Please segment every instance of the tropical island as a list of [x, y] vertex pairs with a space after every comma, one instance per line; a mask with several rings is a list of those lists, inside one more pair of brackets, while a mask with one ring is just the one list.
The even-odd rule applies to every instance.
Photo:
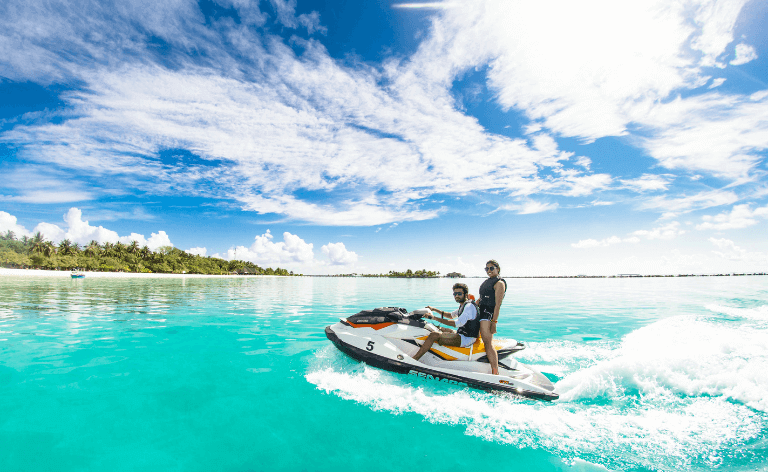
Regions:
[[67, 239], [62, 240], [58, 245], [46, 240], [39, 231], [31, 237], [23, 236], [18, 239], [12, 230], [0, 235], [0, 266], [8, 268], [62, 270], [82, 270], [106, 272], [118, 272], [221, 275], [229, 274], [252, 275], [280, 275], [284, 276], [299, 275], [282, 268], [263, 268], [251, 262], [239, 260], [226, 260], [214, 257], [194, 255], [171, 246], [162, 246], [153, 251], [147, 246], [140, 247], [136, 240], [127, 245], [120, 242], [100, 244], [95, 240], [83, 247]]
[[374, 274], [362, 274], [354, 273], [344, 274], [328, 275], [328, 277], [372, 277], [379, 278], [377, 277], [398, 278], [436, 278], [440, 277], [440, 272], [423, 269], [414, 271], [408, 268], [405, 272], [400, 272], [392, 270], [385, 274], [384, 273]]

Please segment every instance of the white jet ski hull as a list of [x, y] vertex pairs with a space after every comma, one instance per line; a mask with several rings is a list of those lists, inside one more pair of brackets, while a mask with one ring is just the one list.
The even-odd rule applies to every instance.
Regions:
[[521, 343], [511, 342], [519, 348], [504, 348], [504, 342], [493, 342], [502, 358], [499, 363], [499, 375], [491, 374], [490, 365], [485, 358], [484, 352], [463, 354], [468, 349], [452, 348], [450, 352], [436, 345], [418, 361], [412, 358], [429, 332], [423, 321], [401, 315], [399, 320], [395, 315], [383, 323], [359, 324], [343, 318], [337, 323], [325, 328], [326, 337], [343, 352], [355, 359], [385, 370], [486, 390], [503, 391], [530, 398], [551, 401], [559, 398], [551, 382], [542, 374], [508, 356], [523, 347]]

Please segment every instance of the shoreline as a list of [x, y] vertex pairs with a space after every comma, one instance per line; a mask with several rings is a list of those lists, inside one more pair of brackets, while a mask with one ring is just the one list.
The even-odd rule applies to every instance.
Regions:
[[[246, 276], [233, 274], [220, 275], [198, 274], [148, 273], [117, 272], [80, 271], [88, 278], [232, 278], [255, 277], [284, 277], [273, 275], [250, 275]], [[0, 268], [0, 277], [41, 277], [64, 278], [71, 278], [71, 271], [65, 270], [23, 269]]]
[[[304, 275], [300, 276], [262, 275], [250, 275], [228, 274], [219, 275], [203, 274], [150, 273], [116, 272], [83, 271], [87, 278], [232, 278], [255, 277], [330, 277], [353, 278], [395, 278], [414, 279], [443, 278], [447, 277], [428, 277], [424, 278], [418, 277], [407, 278], [403, 277], [374, 277], [334, 275]], [[694, 274], [662, 275], [650, 275], [628, 274], [604, 276], [508, 276], [504, 279], [591, 279], [598, 278], [602, 279], [633, 278], [680, 278], [703, 277], [760, 276], [768, 275], [768, 273], [730, 273], [728, 274]], [[4, 268], [0, 267], [0, 277], [36, 277], [71, 278], [71, 271], [65, 270], [24, 269]], [[465, 278], [486, 278], [481, 276], [461, 277]]]

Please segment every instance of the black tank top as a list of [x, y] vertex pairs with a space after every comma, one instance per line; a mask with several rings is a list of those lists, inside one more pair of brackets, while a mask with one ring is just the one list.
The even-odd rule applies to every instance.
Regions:
[[504, 282], [504, 288], [506, 293], [507, 286], [506, 281], [498, 276], [496, 277], [491, 277], [482, 283], [479, 289], [479, 296], [480, 298], [478, 304], [482, 307], [491, 309], [495, 308], [496, 303], [495, 298], [495, 291], [494, 287], [497, 282], [502, 281]]

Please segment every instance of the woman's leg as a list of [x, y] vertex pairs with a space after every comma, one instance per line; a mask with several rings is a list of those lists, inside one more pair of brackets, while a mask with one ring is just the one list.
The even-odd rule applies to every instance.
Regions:
[[498, 355], [492, 344], [491, 324], [490, 320], [480, 320], [480, 334], [485, 347], [487, 357], [491, 366], [492, 374], [498, 375]]

